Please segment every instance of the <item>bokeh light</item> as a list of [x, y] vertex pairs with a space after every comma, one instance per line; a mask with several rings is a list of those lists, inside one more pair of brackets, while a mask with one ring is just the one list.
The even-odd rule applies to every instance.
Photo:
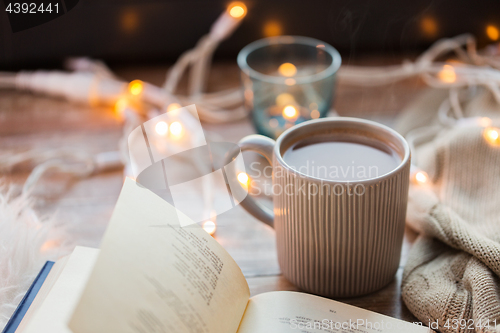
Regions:
[[115, 104], [114, 109], [115, 113], [119, 115], [122, 115], [125, 110], [128, 106], [128, 102], [126, 98], [119, 98]]
[[496, 41], [499, 39], [500, 35], [499, 29], [496, 27], [492, 25], [488, 25], [486, 28], [486, 33], [488, 37], [489, 38], [494, 41]]
[[282, 93], [277, 96], [275, 101], [277, 106], [282, 106], [288, 105], [296, 102], [294, 96], [288, 93]]
[[162, 121], [161, 121], [157, 123], [155, 127], [155, 132], [156, 130], [157, 134], [162, 135], [162, 136], [168, 133], [168, 124], [166, 122]]
[[283, 34], [283, 29], [281, 25], [278, 22], [274, 21], [270, 21], [266, 23], [265, 22], [263, 29], [263, 35], [266, 37], [272, 37], [279, 36]]
[[246, 173], [242, 172], [240, 172], [237, 176], [238, 181], [243, 185], [247, 187], [250, 181], [250, 178]]
[[240, 2], [232, 2], [228, 7], [228, 11], [231, 17], [236, 18], [242, 18], [246, 15], [247, 9], [244, 3]]
[[167, 112], [170, 112], [178, 109], [182, 107], [180, 104], [176, 103], [172, 103], [170, 104], [169, 104], [167, 108]]
[[435, 18], [428, 16], [424, 16], [420, 22], [420, 25], [421, 29], [425, 36], [431, 38], [436, 36], [438, 31], [438, 26], [437, 22]]
[[427, 183], [429, 178], [427, 173], [424, 171], [418, 171], [415, 175], [415, 180], [418, 184], [422, 185]]
[[133, 80], [135, 81], [130, 82], [128, 88], [129, 91], [131, 95], [137, 96], [141, 94], [144, 88], [144, 85], [142, 81], [138, 80]]
[[279, 66], [278, 70], [281, 75], [286, 77], [290, 77], [294, 76], [297, 72], [297, 70], [296, 66], [291, 63], [284, 63]]
[[282, 114], [285, 119], [293, 121], [294, 120], [298, 117], [298, 112], [296, 107], [292, 105], [288, 105], [284, 107]]
[[170, 132], [173, 136], [178, 137], [179, 137], [182, 135], [183, 129], [182, 125], [180, 122], [176, 121], [177, 122], [173, 122], [170, 126]]
[[202, 228], [209, 234], [213, 236], [215, 233], [217, 228], [216, 223], [210, 220], [208, 220], [203, 223]]
[[453, 66], [449, 65], [444, 65], [443, 68], [438, 74], [439, 79], [446, 83], [452, 83], [456, 81], [456, 74], [454, 69]]
[[493, 127], [488, 127], [483, 131], [483, 135], [485, 139], [490, 145], [499, 146], [500, 146], [500, 129]]

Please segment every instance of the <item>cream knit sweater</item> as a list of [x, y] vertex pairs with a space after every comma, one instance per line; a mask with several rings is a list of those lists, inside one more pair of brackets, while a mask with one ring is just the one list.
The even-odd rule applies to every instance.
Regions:
[[[402, 284], [402, 297], [411, 312], [425, 324], [434, 323], [440, 332], [500, 332], [500, 146], [490, 144], [483, 136], [484, 129], [480, 127], [443, 128], [436, 138], [418, 148], [416, 154], [418, 166], [428, 172], [431, 180], [431, 185], [412, 185], [410, 191], [407, 220], [410, 225], [421, 233], [411, 250], [404, 272]], [[404, 135], [412, 128], [436, 122], [436, 109], [448, 92], [434, 90], [419, 98], [401, 117], [397, 128]], [[463, 110], [467, 117], [479, 116], [500, 117], [500, 109], [488, 92], [480, 91], [476, 98]], [[492, 125], [500, 126], [500, 122]]]

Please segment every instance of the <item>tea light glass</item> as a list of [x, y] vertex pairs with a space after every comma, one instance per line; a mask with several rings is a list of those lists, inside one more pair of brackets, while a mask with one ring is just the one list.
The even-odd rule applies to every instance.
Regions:
[[248, 45], [241, 50], [238, 56], [238, 64], [241, 69], [246, 108], [252, 111], [253, 122], [258, 133], [275, 139], [285, 130], [294, 125], [307, 120], [326, 116], [330, 108], [334, 94], [336, 74], [341, 64], [341, 57], [337, 50], [328, 44], [312, 38], [293, 36], [280, 36], [258, 40]]

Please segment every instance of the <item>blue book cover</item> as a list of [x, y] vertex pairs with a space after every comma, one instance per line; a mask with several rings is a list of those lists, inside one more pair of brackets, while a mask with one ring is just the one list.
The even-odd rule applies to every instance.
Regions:
[[18, 327], [24, 316], [28, 310], [39, 291], [48, 275], [54, 264], [55, 263], [51, 261], [47, 261], [41, 270], [28, 290], [12, 316], [3, 330], [2, 333], [14, 333]]

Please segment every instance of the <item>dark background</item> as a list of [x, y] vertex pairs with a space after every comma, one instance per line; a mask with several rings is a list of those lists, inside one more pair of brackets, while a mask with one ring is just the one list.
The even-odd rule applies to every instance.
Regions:
[[[241, 48], [252, 41], [271, 35], [281, 34], [309, 36], [328, 42], [341, 51], [344, 61], [361, 54], [372, 53], [396, 54], [407, 53], [416, 54], [439, 38], [450, 37], [467, 32], [474, 34], [482, 45], [488, 42], [486, 26], [490, 24], [500, 28], [500, 1], [426, 0], [405, 1], [341, 0], [330, 1], [320, 0], [296, 1], [292, 0], [243, 1], [250, 10], [236, 33], [223, 43], [216, 52], [216, 58], [234, 58]], [[5, 9], [4, 3], [0, 1], [0, 69], [11, 69], [60, 66], [64, 58], [71, 56], [88, 56], [101, 59], [113, 64], [173, 62], [182, 52], [194, 46], [198, 39], [209, 31], [211, 25], [231, 1], [159, 0], [155, 1], [97, 0], [80, 0], [76, 6], [65, 14], [51, 21], [13, 34]]]

